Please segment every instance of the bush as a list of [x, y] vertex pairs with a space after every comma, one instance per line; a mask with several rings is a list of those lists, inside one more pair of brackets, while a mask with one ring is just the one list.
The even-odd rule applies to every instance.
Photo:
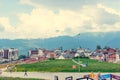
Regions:
[[28, 57], [25, 55], [21, 55], [20, 54], [19, 59], [24, 59]]
[[55, 58], [49, 58], [49, 60], [55, 60]]
[[79, 57], [74, 57], [74, 59], [80, 58], [85, 59], [89, 59], [89, 57], [85, 57], [79, 56], [81, 57], [77, 56]]

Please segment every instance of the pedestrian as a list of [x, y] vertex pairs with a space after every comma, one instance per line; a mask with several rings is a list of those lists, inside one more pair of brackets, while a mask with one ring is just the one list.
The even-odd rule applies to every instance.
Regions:
[[11, 74], [12, 72], [12, 67], [9, 67], [10, 71]]
[[2, 70], [0, 70], [0, 76], [2, 74]]
[[28, 76], [27, 71], [28, 70], [25, 70], [24, 75], [24, 76]]
[[15, 72], [17, 72], [17, 68], [15, 66]]
[[8, 71], [9, 68], [9, 65], [6, 66]]
[[97, 75], [98, 76], [98, 80], [100, 80], [101, 73], [99, 71]]
[[54, 80], [58, 80], [58, 76], [55, 75], [54, 78]]

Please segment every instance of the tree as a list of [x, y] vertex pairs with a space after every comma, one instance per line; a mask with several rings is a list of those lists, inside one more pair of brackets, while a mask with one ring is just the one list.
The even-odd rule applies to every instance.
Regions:
[[100, 45], [97, 45], [96, 48], [97, 50], [102, 49]]
[[24, 59], [28, 57], [25, 55], [21, 55], [20, 54], [19, 59]]
[[63, 47], [62, 46], [59, 48], [62, 52], [63, 51]]
[[108, 46], [106, 46], [102, 49], [109, 49], [111, 47]]

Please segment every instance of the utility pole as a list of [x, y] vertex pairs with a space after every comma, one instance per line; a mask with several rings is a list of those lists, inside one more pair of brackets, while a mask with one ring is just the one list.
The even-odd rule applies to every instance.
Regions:
[[[78, 60], [79, 66], [78, 64], [79, 68], [79, 73], [80, 71], [80, 56], [79, 54]], [[78, 35], [78, 44], [81, 44], [80, 43], [80, 32]], [[79, 46], [80, 46], [81, 45], [79, 45]]]

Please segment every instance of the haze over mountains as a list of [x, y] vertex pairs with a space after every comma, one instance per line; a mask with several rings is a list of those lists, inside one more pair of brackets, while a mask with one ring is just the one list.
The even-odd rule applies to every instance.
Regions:
[[101, 45], [101, 47], [108, 46], [115, 48], [120, 48], [120, 35], [119, 37], [120, 32], [109, 32], [105, 33], [99, 32], [95, 32], [93, 33], [81, 33], [80, 35], [72, 36], [74, 37], [66, 36], [61, 36], [52, 38], [44, 39], [17, 39], [13, 40], [7, 39], [0, 39], [0, 48], [18, 48], [20, 50], [20, 54], [27, 54], [29, 49], [34, 48], [40, 48], [55, 49], [61, 47], [63, 47], [64, 51], [65, 49], [69, 49], [73, 48], [74, 49], [78, 47], [79, 46], [81, 46], [83, 48], [91, 48], [89, 49], [94, 50], [96, 47], [96, 45]]

